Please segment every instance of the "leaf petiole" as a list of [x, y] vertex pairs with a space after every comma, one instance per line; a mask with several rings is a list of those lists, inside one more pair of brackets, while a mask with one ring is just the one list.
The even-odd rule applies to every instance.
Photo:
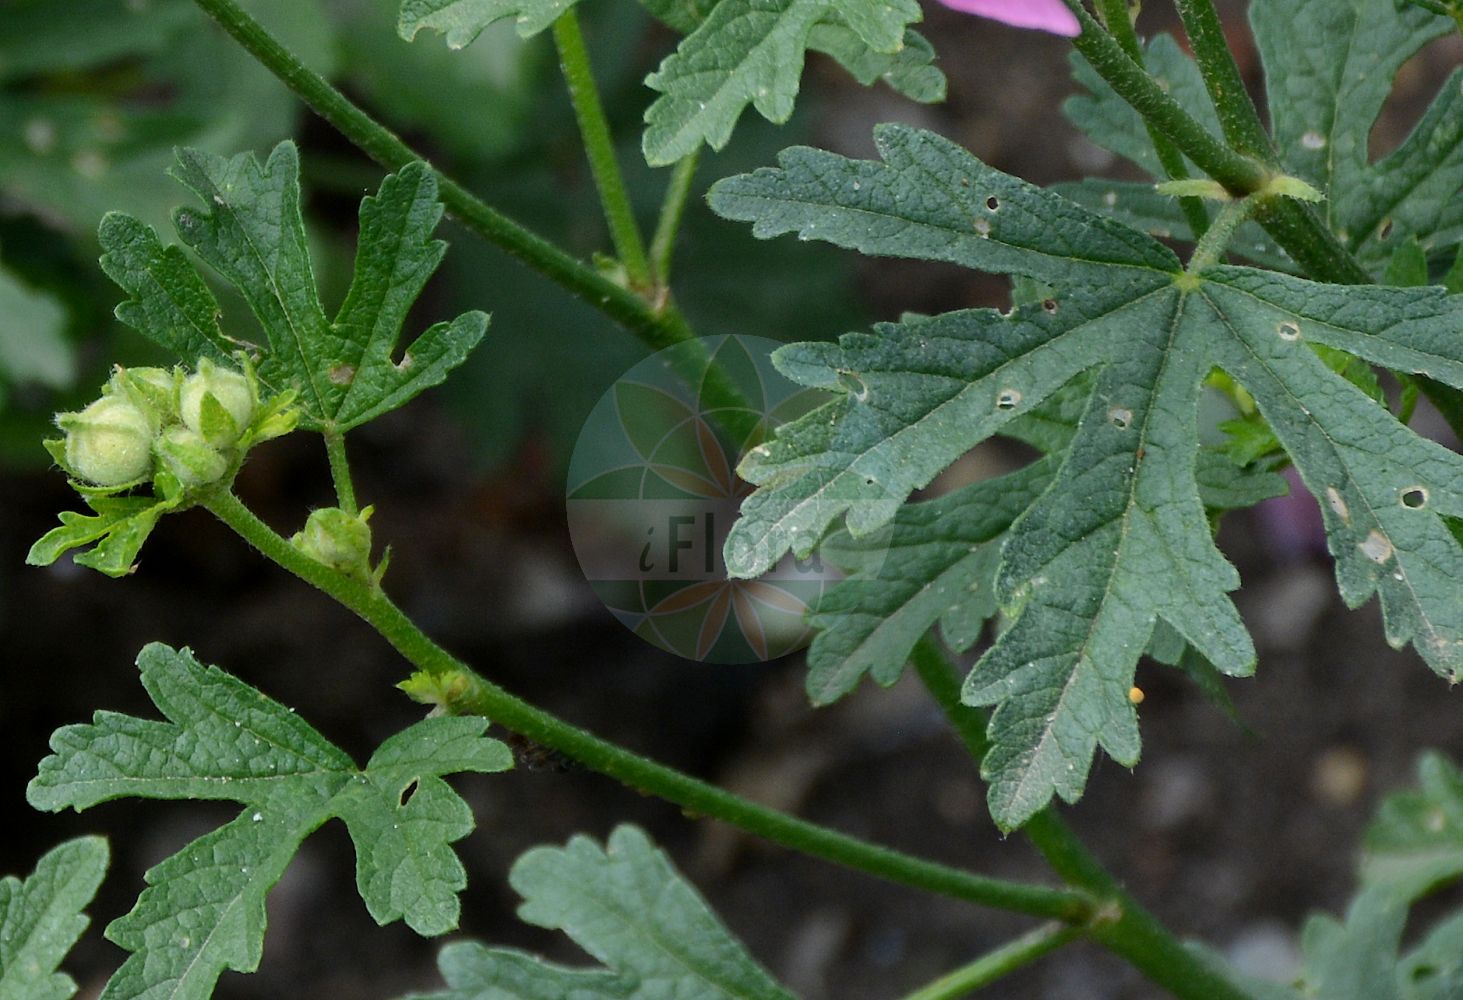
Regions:
[[1019, 970], [1082, 936], [1082, 929], [1058, 923], [1047, 923], [981, 956], [965, 966], [947, 974], [906, 996], [902, 1000], [959, 1000], [1009, 974]]
[[616, 253], [623, 266], [631, 288], [642, 293], [649, 291], [654, 283], [651, 268], [616, 155], [612, 138], [576, 11], [570, 8], [554, 21], [552, 30], [563, 74]]

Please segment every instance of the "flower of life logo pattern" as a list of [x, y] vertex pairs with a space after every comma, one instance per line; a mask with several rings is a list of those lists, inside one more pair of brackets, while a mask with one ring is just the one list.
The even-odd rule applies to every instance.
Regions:
[[[582, 570], [605, 606], [628, 628], [654, 645], [692, 660], [715, 663], [760, 663], [798, 650], [811, 638], [804, 614], [837, 574], [814, 557], [802, 561], [787, 557], [759, 580], [728, 580], [722, 556], [723, 543], [750, 488], [734, 473], [738, 458], [763, 441], [774, 427], [803, 414], [828, 398], [825, 394], [796, 386], [776, 372], [767, 357], [780, 344], [759, 338], [723, 337], [661, 352], [632, 369], [604, 394], [586, 422], [570, 462], [567, 503], [571, 536]], [[733, 380], [748, 402], [748, 410], [707, 410], [699, 384], [688, 384], [685, 373], [702, 347]]]

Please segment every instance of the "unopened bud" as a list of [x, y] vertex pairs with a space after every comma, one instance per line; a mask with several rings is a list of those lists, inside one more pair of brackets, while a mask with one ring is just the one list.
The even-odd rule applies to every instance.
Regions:
[[372, 546], [372, 533], [367, 523], [373, 508], [367, 507], [357, 516], [335, 507], [318, 509], [311, 512], [303, 529], [291, 539], [292, 545], [315, 560], [340, 571], [363, 577], [370, 576], [369, 558]]
[[236, 443], [253, 418], [257, 403], [254, 387], [245, 375], [217, 365], [205, 357], [199, 361], [199, 370], [185, 379], [180, 392], [180, 414], [184, 425], [217, 447], [229, 447]]
[[184, 425], [175, 425], [164, 430], [155, 443], [154, 448], [164, 468], [174, 476], [183, 487], [188, 488], [209, 484], [221, 478], [228, 469], [228, 460], [199, 433]]
[[106, 487], [119, 486], [143, 478], [151, 469], [151, 447], [153, 428], [147, 414], [127, 398], [119, 396], [104, 396], [77, 413], [59, 415], [57, 425], [66, 433], [64, 453], [67, 470], [80, 479], [97, 486]]

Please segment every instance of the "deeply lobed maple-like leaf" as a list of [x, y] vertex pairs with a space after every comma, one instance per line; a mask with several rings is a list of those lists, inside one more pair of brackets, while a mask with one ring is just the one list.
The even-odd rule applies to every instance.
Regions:
[[510, 883], [525, 898], [518, 915], [529, 923], [563, 931], [603, 966], [570, 969], [515, 950], [489, 948], [475, 942], [458, 942], [444, 949], [438, 962], [451, 990], [414, 1000], [659, 1000], [675, 997], [702, 1000], [793, 1000], [724, 927], [702, 898], [641, 830], [624, 824], [613, 831], [603, 846], [579, 835], [562, 847], [536, 847], [517, 859], [510, 874]]
[[105, 1000], [140, 997], [204, 1000], [224, 970], [253, 971], [260, 961], [265, 928], [265, 898], [308, 835], [331, 818], [344, 820], [356, 848], [358, 890], [377, 923], [403, 919], [420, 934], [437, 935], [456, 928], [465, 872], [450, 846], [474, 828], [470, 808], [442, 779], [447, 773], [503, 771], [512, 765], [512, 754], [504, 744], [482, 736], [488, 721], [480, 717], [427, 718], [385, 741], [363, 770], [293, 712], [215, 667], [201, 666], [190, 652], [153, 643], [137, 657], [143, 684], [169, 721], [159, 722], [98, 711], [91, 724], [63, 727], [52, 736], [52, 751], [27, 789], [28, 802], [40, 810], [81, 809], [118, 797], [239, 801], [246, 808], [230, 823], [194, 841], [147, 873], [148, 886], [131, 912], [110, 924], [106, 936], [132, 953], [103, 990]]
[[1463, 677], [1463, 553], [1444, 519], [1463, 513], [1463, 458], [1413, 433], [1319, 358], [1311, 346], [1323, 345], [1389, 368], [1463, 386], [1463, 305], [1442, 290], [1329, 286], [1250, 268], [1216, 265], [1191, 273], [1158, 241], [998, 171], [930, 132], [884, 125], [875, 134], [883, 162], [857, 161], [810, 149], [786, 150], [778, 167], [722, 181], [712, 192], [712, 206], [726, 217], [753, 222], [758, 237], [793, 232], [873, 254], [927, 258], [1037, 279], [1055, 290], [1045, 302], [1004, 313], [971, 310], [883, 325], [832, 344], [793, 344], [774, 357], [790, 379], [836, 393], [834, 400], [748, 455], [739, 471], [757, 486], [727, 544], [727, 564], [735, 575], [756, 576], [789, 549], [805, 555], [839, 515], [854, 535], [866, 534], [894, 519], [905, 499], [973, 445], [1002, 429], [1083, 373], [1095, 373], [1089, 403], [1052, 484], [1012, 525], [996, 581], [997, 597], [1014, 622], [974, 667], [963, 694], [971, 704], [995, 705], [986, 771], [993, 815], [1005, 827], [1017, 826], [1056, 795], [1078, 798], [1097, 745], [1125, 764], [1139, 756], [1136, 713], [1128, 697], [1136, 662], [1161, 620], [1225, 674], [1246, 674], [1254, 668], [1254, 647], [1229, 598], [1239, 576], [1214, 546], [1195, 477], [1199, 448], [1196, 406], [1201, 384], [1216, 366], [1249, 391], [1322, 507], [1342, 595], [1354, 606], [1379, 593], [1390, 643], [1413, 643], [1438, 674]]
[[[357, 254], [350, 290], [334, 320], [327, 319], [317, 291], [300, 205], [298, 152], [292, 142], [282, 142], [262, 164], [251, 154], [225, 158], [195, 150], [180, 150], [174, 176], [198, 195], [206, 208], [180, 208], [173, 217], [182, 240], [241, 293], [263, 329], [268, 344], [257, 366], [260, 379], [271, 391], [295, 390], [303, 426], [343, 433], [404, 404], [420, 392], [443, 381], [483, 337], [489, 317], [478, 311], [429, 327], [396, 358], [397, 344], [406, 315], [444, 255], [446, 245], [430, 236], [443, 215], [434, 175], [423, 163], [412, 163], [384, 179], [377, 194], [362, 200]], [[221, 310], [205, 282], [178, 246], [164, 246], [150, 227], [126, 215], [111, 212], [101, 223], [102, 269], [131, 296], [116, 309], [119, 318], [190, 364], [205, 355], [226, 363], [243, 344], [226, 336], [219, 324]]]

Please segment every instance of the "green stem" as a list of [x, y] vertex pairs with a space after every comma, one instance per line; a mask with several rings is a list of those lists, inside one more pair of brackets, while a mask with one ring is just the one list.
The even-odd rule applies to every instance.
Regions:
[[[1129, 0], [1098, 0], [1098, 7], [1109, 32], [1133, 62], [1142, 67], [1145, 60], [1129, 7]], [[1169, 179], [1184, 179], [1190, 176], [1182, 155], [1174, 144], [1151, 123], [1144, 119], [1145, 128], [1155, 150], [1160, 165]], [[1201, 239], [1209, 225], [1209, 215], [1201, 199], [1194, 197], [1181, 197], [1179, 203], [1195, 240]]]
[[984, 877], [867, 842], [757, 804], [603, 740], [516, 697], [477, 674], [425, 635], [381, 590], [341, 574], [308, 557], [273, 530], [228, 491], [220, 489], [200, 502], [271, 561], [325, 592], [367, 622], [417, 668], [435, 678], [454, 683], [450, 711], [484, 715], [508, 729], [637, 789], [675, 803], [689, 812], [718, 819], [801, 852], [901, 884], [991, 907], [1082, 925], [1092, 917], [1092, 902], [1078, 891], [1042, 887]]
[[[1080, 0], [1064, 0], [1083, 28], [1074, 45], [1104, 80], [1146, 120], [1169, 138], [1194, 163], [1233, 194], [1241, 197], [1264, 188], [1273, 170], [1266, 164], [1229, 148], [1173, 100], [1125, 51], [1087, 10]], [[1298, 264], [1316, 279], [1340, 283], [1368, 283], [1370, 278], [1309, 207], [1292, 199], [1270, 199], [1255, 212], [1255, 217]]]
[[[1031, 818], [1020, 830], [1068, 885], [1092, 895], [1104, 904], [1087, 931], [1091, 938], [1116, 953], [1154, 982], [1183, 1000], [1255, 1000], [1186, 947], [1121, 886], [1050, 806]], [[989, 748], [986, 714], [961, 702], [959, 680], [951, 663], [933, 639], [925, 635], [911, 653], [911, 663], [974, 760], [981, 761]]]
[[906, 996], [902, 1000], [960, 1000], [972, 993], [1068, 944], [1083, 934], [1082, 929], [1059, 923], [1048, 923], [978, 958], [969, 964], [942, 977]]
[[1212, 0], [1176, 0], [1176, 5], [1201, 75], [1216, 111], [1225, 137], [1236, 150], [1267, 162], [1276, 163], [1275, 153], [1234, 59]]
[[337, 494], [338, 506], [347, 513], [353, 515], [358, 513], [357, 501], [345, 448], [344, 434], [337, 431], [327, 431], [323, 433], [331, 475]]
[[624, 267], [631, 287], [643, 293], [651, 289], [653, 282], [650, 266], [624, 181], [576, 12], [571, 8], [558, 17], [552, 26], [562, 70], [581, 133], [592, 173], [619, 261]]
[[672, 266], [675, 241], [691, 190], [699, 158], [699, 148], [676, 163], [666, 190], [660, 214], [651, 244], [652, 264], [657, 282], [662, 289], [668, 285]]
[[[653, 350], [686, 343], [694, 354], [697, 341], [681, 313], [668, 301], [655, 305], [563, 251], [559, 247], [493, 209], [437, 169], [320, 76], [310, 70], [232, 0], [194, 0], [263, 65], [326, 121], [374, 160], [393, 171], [419, 159], [433, 168], [444, 207], [462, 224], [568, 290], [625, 328]], [[746, 409], [748, 404], [736, 385], [702, 352], [700, 366], [706, 377], [700, 383], [702, 400], [707, 410]]]

